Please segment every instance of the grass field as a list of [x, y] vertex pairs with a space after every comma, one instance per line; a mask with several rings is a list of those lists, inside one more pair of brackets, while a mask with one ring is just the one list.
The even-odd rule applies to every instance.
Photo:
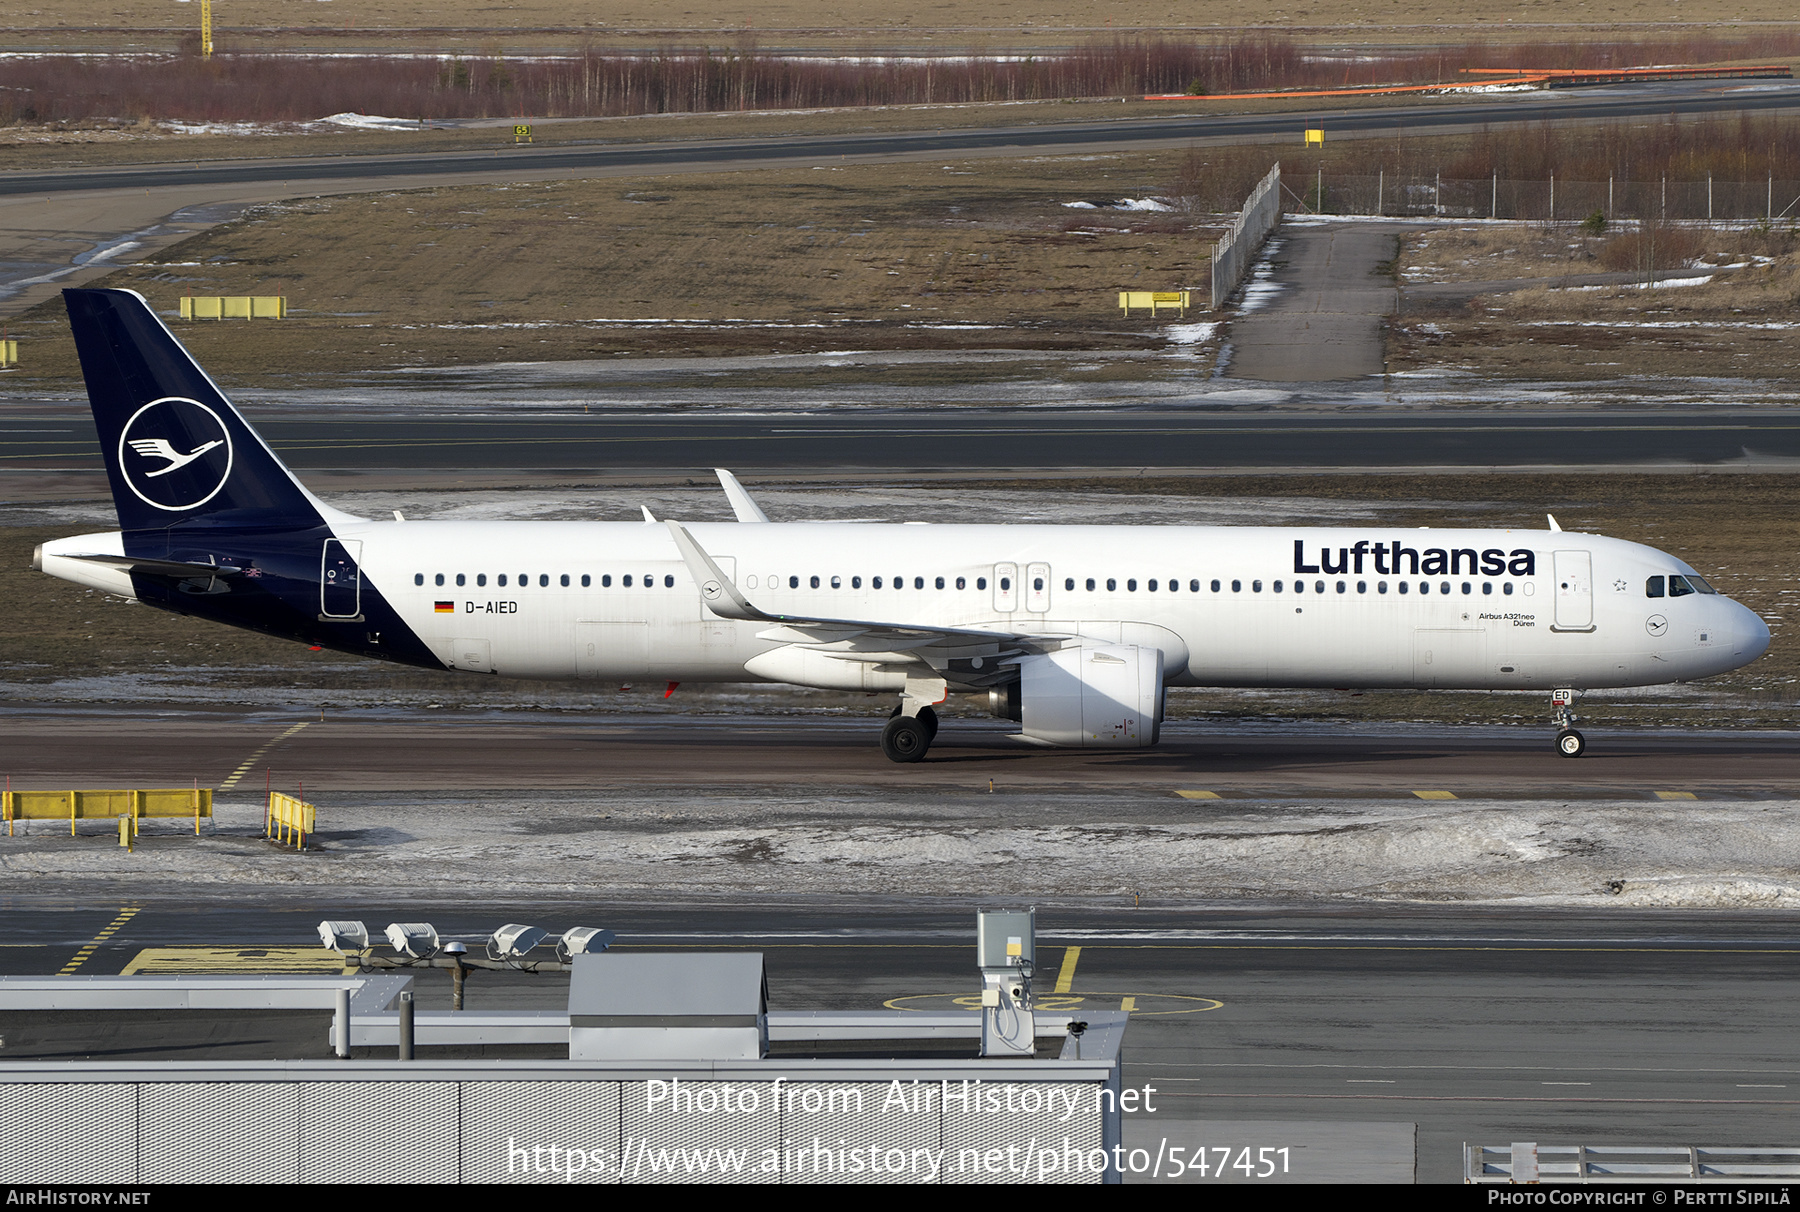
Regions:
[[[267, 207], [103, 280], [142, 291], [159, 310], [175, 311], [183, 294], [283, 294], [298, 314], [281, 322], [179, 324], [179, 334], [208, 368], [228, 383], [282, 383], [301, 376], [408, 367], [657, 354], [793, 352], [835, 348], [1139, 348], [1162, 339], [1149, 318], [1121, 321], [1115, 292], [1206, 282], [1209, 221], [1176, 212], [1107, 209], [1116, 202], [1164, 195], [1176, 174], [1177, 154], [984, 160], [448, 189], [314, 199]], [[8, 380], [73, 382], [77, 367], [59, 299], [26, 313], [11, 330], [33, 350], [28, 369]]]
[[[1800, 727], [1800, 651], [1786, 641], [1786, 611], [1800, 607], [1800, 586], [1790, 556], [1800, 541], [1800, 520], [1793, 509], [1793, 477], [1774, 475], [1591, 475], [1580, 477], [1467, 474], [1429, 477], [1349, 476], [1270, 477], [1222, 476], [1160, 479], [994, 482], [994, 489], [1297, 500], [1296, 524], [1304, 524], [1306, 502], [1318, 502], [1320, 524], [1338, 524], [1342, 502], [1361, 502], [1405, 525], [1541, 527], [1547, 510], [1568, 530], [1597, 532], [1650, 544], [1686, 559], [1718, 586], [1768, 619], [1775, 638], [1769, 654], [1744, 670], [1661, 695], [1598, 693], [1584, 702], [1584, 716], [1598, 726], [1652, 722], [1770, 727]], [[31, 546], [84, 527], [0, 526], [0, 593], [12, 606], [14, 621], [0, 637], [0, 686], [33, 687], [30, 698], [56, 694], [56, 684], [93, 677], [110, 682], [70, 684], [67, 695], [87, 701], [177, 693], [231, 702], [289, 692], [306, 701], [440, 701], [449, 706], [577, 706], [636, 711], [664, 708], [655, 694], [546, 690], [539, 684], [485, 678], [474, 680], [370, 663], [120, 602], [29, 570]], [[1326, 692], [1217, 692], [1172, 697], [1171, 710], [1184, 716], [1217, 713], [1331, 719], [1515, 720], [1548, 725], [1541, 695], [1387, 692], [1355, 696]], [[836, 707], [885, 714], [887, 699], [829, 696]], [[823, 702], [815, 694], [776, 691], [767, 701], [773, 710]], [[675, 711], [706, 706], [685, 688]], [[819, 490], [843, 497], [843, 487], [821, 486]], [[979, 707], [965, 703], [956, 710], [979, 715]]]
[[[1675, 8], [1652, 0], [1526, 0], [1497, 6], [1470, 0], [1439, 0], [1398, 8], [1354, 0], [1278, 0], [1272, 6], [1229, 0], [1180, 7], [1162, 0], [1119, 0], [1101, 11], [1065, 0], [994, 0], [973, 11], [933, 0], [900, 5], [865, 0], [720, 0], [672, 5], [642, 0], [614, 0], [601, 8], [559, 0], [518, 0], [504, 5], [428, 3], [424, 0], [367, 0], [363, 3], [296, 3], [292, 0], [231, 0], [214, 10], [222, 47], [236, 39], [326, 45], [333, 41], [364, 44], [386, 32], [407, 45], [497, 44], [535, 46], [587, 39], [654, 39], [700, 35], [722, 39], [750, 33], [786, 44], [909, 46], [923, 49], [996, 43], [1002, 46], [1065, 44], [1075, 35], [1135, 30], [1202, 30], [1256, 28], [1359, 33], [1386, 41], [1435, 41], [1533, 29], [1556, 30], [1560, 36], [1587, 37], [1635, 27], [1740, 29], [1762, 23], [1794, 23], [1793, 7], [1778, 0], [1702, 0]], [[9, 16], [8, 25], [35, 41], [92, 39], [118, 42], [133, 35], [150, 45], [172, 44], [179, 30], [197, 28], [199, 5], [159, 0], [113, 0], [99, 9], [84, 0], [35, 0]]]

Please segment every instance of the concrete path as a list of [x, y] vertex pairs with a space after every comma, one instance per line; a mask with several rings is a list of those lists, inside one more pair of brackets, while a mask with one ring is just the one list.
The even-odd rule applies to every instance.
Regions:
[[1230, 355], [1224, 373], [1231, 378], [1268, 382], [1321, 382], [1359, 379], [1384, 372], [1384, 318], [1396, 312], [1398, 295], [1394, 281], [1381, 270], [1396, 254], [1396, 235], [1417, 227], [1360, 222], [1285, 224], [1272, 239], [1281, 242], [1267, 254], [1274, 273], [1251, 284], [1247, 292], [1247, 309], [1229, 324]]

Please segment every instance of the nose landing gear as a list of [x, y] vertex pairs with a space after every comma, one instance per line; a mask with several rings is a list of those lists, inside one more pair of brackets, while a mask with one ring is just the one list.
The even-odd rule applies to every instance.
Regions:
[[1577, 691], [1570, 689], [1557, 689], [1552, 692], [1552, 703], [1554, 708], [1553, 721], [1558, 727], [1555, 743], [1556, 751], [1563, 756], [1573, 758], [1582, 756], [1586, 747], [1585, 737], [1572, 726], [1578, 718], [1572, 710]]

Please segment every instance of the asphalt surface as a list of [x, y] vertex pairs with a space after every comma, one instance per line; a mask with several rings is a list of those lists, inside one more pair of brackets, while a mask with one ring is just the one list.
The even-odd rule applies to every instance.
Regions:
[[[1154, 1087], [1156, 1115], [1133, 1133], [1178, 1132], [1177, 1120], [1418, 1123], [1418, 1177], [1425, 1182], [1458, 1182], [1462, 1143], [1794, 1145], [1800, 1005], [1792, 995], [1798, 941], [1790, 918], [1753, 914], [1618, 916], [1446, 909], [1398, 910], [1039, 911], [1039, 1003], [1058, 1010], [1133, 1007], [1125, 1042], [1125, 1084]], [[476, 943], [502, 921], [607, 925], [628, 948], [752, 949], [765, 954], [773, 1008], [947, 1007], [974, 993], [972, 906], [619, 905], [596, 897], [530, 904], [389, 903], [374, 889], [361, 901], [320, 903], [301, 893], [238, 900], [63, 903], [8, 895], [9, 945], [0, 946], [0, 973], [54, 973], [118, 919], [134, 911], [79, 967], [80, 974], [155, 971], [331, 970], [314, 931], [320, 918], [424, 921]], [[323, 1056], [324, 1015], [196, 1014], [132, 1021], [127, 1016], [0, 1014], [6, 1057], [194, 1059]], [[478, 973], [469, 980], [469, 1008], [562, 1008], [566, 978]], [[417, 979], [422, 1008], [448, 1008], [447, 975], [432, 971]]]
[[[1330, 412], [1037, 410], [1027, 414], [957, 409], [848, 410], [835, 413], [579, 413], [566, 404], [537, 414], [397, 417], [245, 408], [246, 414], [275, 451], [298, 472], [438, 472], [443, 487], [505, 471], [565, 472], [580, 476], [657, 472], [711, 478], [711, 467], [731, 467], [743, 476], [795, 470], [856, 476], [859, 471], [983, 472], [1001, 479], [1016, 471], [1106, 470], [1479, 468], [1772, 463], [1800, 458], [1800, 420], [1790, 410], [1717, 407], [1604, 411], [1516, 409], [1488, 411], [1398, 409]], [[91, 472], [86, 490], [104, 496], [98, 442], [85, 404], [9, 407], [0, 421], [0, 493], [13, 498], [28, 490], [12, 472], [44, 479]]]
[[301, 183], [357, 177], [394, 179], [459, 172], [491, 177], [500, 157], [506, 170], [580, 176], [592, 170], [626, 167], [651, 171], [699, 163], [718, 166], [808, 160], [1057, 151], [1101, 145], [1108, 148], [1199, 141], [1247, 141], [1322, 127], [1339, 138], [1402, 129], [1415, 134], [1525, 122], [1584, 120], [1800, 108], [1800, 85], [1764, 84], [1748, 88], [1716, 82], [1686, 83], [1508, 95], [1504, 100], [1480, 101], [1446, 98], [1432, 104], [1373, 109], [1215, 115], [1172, 101], [1187, 112], [1150, 119], [893, 133], [887, 132], [754, 139], [511, 145], [497, 158], [494, 149], [402, 155], [296, 157], [13, 173], [0, 176], [0, 195], [267, 182]]
[[[1264, 382], [1326, 382], [1362, 379], [1382, 374], [1385, 366], [1384, 318], [1398, 310], [1399, 290], [1380, 275], [1380, 264], [1395, 260], [1397, 227], [1360, 223], [1351, 225], [1290, 225], [1279, 233], [1280, 246], [1266, 253], [1273, 271], [1266, 286], [1254, 284], [1239, 315], [1231, 324], [1226, 370], [1229, 377]], [[1255, 292], [1274, 287], [1273, 298], [1259, 298]]]
[[980, 789], [991, 781], [1006, 795], [1037, 788], [1200, 789], [1247, 800], [1298, 795], [1410, 797], [1416, 791], [1449, 792], [1458, 798], [1653, 798], [1665, 790], [1748, 798], [1800, 796], [1800, 748], [1791, 732], [1702, 733], [1670, 729], [1630, 732], [1591, 731], [1587, 756], [1572, 761], [1554, 753], [1547, 703], [1540, 728], [1352, 727], [1257, 729], [1171, 720], [1158, 747], [1140, 751], [1042, 750], [1007, 738], [1017, 726], [990, 719], [946, 719], [924, 762], [896, 765], [879, 754], [879, 704], [860, 720], [708, 715], [537, 717], [532, 713], [334, 711], [321, 721], [293, 713], [157, 708], [15, 708], [0, 718], [0, 766], [16, 789], [98, 786], [219, 786], [254, 753], [262, 753], [246, 785], [259, 786], [265, 765], [316, 793], [432, 792], [601, 788], [726, 788], [764, 795], [797, 788]]

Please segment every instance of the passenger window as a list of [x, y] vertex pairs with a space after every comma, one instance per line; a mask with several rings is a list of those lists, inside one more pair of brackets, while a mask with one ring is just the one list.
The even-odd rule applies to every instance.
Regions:
[[1106, 588], [1108, 592], [1115, 592], [1117, 588], [1117, 583], [1115, 578], [1108, 578], [1106, 582]]
[[999, 579], [999, 589], [1003, 592], [1011, 591], [1011, 582], [1009, 577], [1003, 577]]
[[1178, 579], [1172, 578], [1167, 583], [1168, 592], [1177, 592], [1180, 588], [1180, 584]]
[[1305, 592], [1306, 587], [1304, 582], [1297, 580], [1294, 584], [1293, 590], [1297, 595]]
[[821, 582], [818, 576], [815, 575], [810, 577], [810, 588], [816, 589], [820, 588]]
[[862, 578], [859, 576], [853, 576], [851, 579], [851, 587], [854, 589], [860, 589], [862, 586]]
[[1158, 585], [1158, 580], [1152, 579], [1147, 582], [1147, 591], [1152, 592], [1156, 592]]
[[1087, 578], [1085, 582], [1085, 587], [1087, 591], [1094, 591], [1096, 587], [1096, 581], [1092, 578]]
[[[941, 576], [935, 578], [935, 588], [939, 590], [945, 589], [946, 585], [945, 578]], [[1042, 582], [1040, 578], [1037, 584], [1040, 589], [1042, 588]]]
[[883, 586], [883, 578], [878, 576], [871, 578], [871, 586], [875, 589], [881, 589]]
[[1649, 577], [1646, 584], [1646, 596], [1650, 598], [1661, 598], [1665, 596], [1664, 577], [1659, 575]]
[[477, 574], [476, 579], [477, 586], [485, 586], [487, 582], [487, 574]]
[[1211, 591], [1216, 593], [1220, 591], [1221, 587], [1221, 582], [1215, 578], [1210, 584]]
[[666, 574], [664, 578], [664, 586], [667, 588], [673, 588], [676, 580], [672, 574]]
[[1418, 592], [1423, 595], [1430, 593], [1430, 586], [1428, 582], [1420, 582]]
[[905, 577], [898, 576], [893, 578], [893, 587], [898, 590], [905, 589]]
[[414, 582], [416, 586], [422, 586], [424, 583], [424, 574], [415, 574]]
[[1367, 590], [1367, 583], [1363, 581], [1358, 581], [1356, 587], [1357, 594], [1366, 594]]
[[921, 577], [914, 577], [914, 589], [924, 589], [924, 579]]
[[1137, 588], [1137, 583], [1136, 579], [1128, 579], [1126, 584], [1128, 592], [1136, 592]]
[[1684, 577], [1675, 575], [1668, 576], [1669, 597], [1675, 597], [1686, 596], [1695, 592]]
[[1066, 578], [1065, 583], [1065, 591], [1073, 591], [1075, 587], [1075, 582], [1074, 578]]
[[1235, 593], [1241, 592], [1242, 586], [1242, 581], [1234, 579], [1231, 583], [1231, 591]]
[[1400, 594], [1404, 595], [1409, 592], [1409, 582], [1399, 582], [1397, 587]]
[[797, 575], [790, 575], [788, 582], [788, 587], [791, 589], [797, 589], [799, 586], [799, 579]]
[[958, 590], [964, 590], [966, 587], [966, 578], [958, 576], [955, 581], [955, 588]]
[[1273, 592], [1278, 593], [1283, 592], [1283, 582], [1279, 580], [1274, 581], [1272, 586]]
[[465, 585], [465, 578], [464, 574], [456, 574], [455, 582], [458, 587]]
[[1451, 582], [1445, 581], [1440, 583], [1439, 592], [1446, 595], [1448, 595], [1451, 591]]
[[612, 580], [611, 574], [603, 574], [601, 578], [601, 587], [611, 588]]
[[627, 588], [632, 587], [633, 583], [633, 578], [631, 574], [626, 574], [621, 577], [621, 586]]
[[1491, 582], [1484, 582], [1482, 588], [1482, 592], [1484, 596], [1491, 596], [1493, 592], [1493, 586]]
[[570, 578], [568, 574], [562, 574], [560, 577], [560, 585], [567, 588], [570, 584]]
[[1200, 592], [1200, 582], [1196, 579], [1191, 579], [1189, 583], [1189, 588], [1190, 592]]
[[1339, 594], [1344, 594], [1347, 590], [1347, 583], [1344, 581], [1338, 581], [1336, 584], [1336, 592]]
[[1326, 588], [1326, 583], [1322, 580], [1315, 581], [1314, 591], [1321, 594], [1325, 592]]
[[438, 586], [443, 586], [445, 583], [445, 578], [444, 574], [435, 574], [434, 584]]
[[1384, 581], [1377, 582], [1377, 593], [1384, 595], [1388, 592], [1388, 583]]
[[841, 578], [835, 575], [830, 578], [830, 588], [837, 589], [841, 588]]
[[591, 574], [582, 574], [581, 579], [581, 586], [584, 588], [591, 587]]
[[987, 587], [987, 582], [985, 577], [978, 577], [976, 583], [976, 588], [979, 590], [985, 590]]
[[500, 587], [505, 587], [508, 582], [507, 574], [499, 574], [496, 579], [497, 585]]
[[1503, 595], [1511, 595], [1513, 592], [1513, 584], [1509, 582], [1503, 584]]
[[1252, 581], [1252, 591], [1256, 593], [1262, 592], [1263, 585], [1262, 580], [1258, 579]]
[[1472, 585], [1468, 581], [1461, 584], [1461, 593], [1466, 596], [1472, 594]]

